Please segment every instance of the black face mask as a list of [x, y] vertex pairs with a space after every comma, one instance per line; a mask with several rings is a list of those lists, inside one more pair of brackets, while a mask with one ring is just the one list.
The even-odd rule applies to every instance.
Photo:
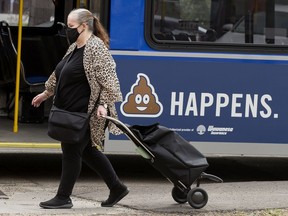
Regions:
[[69, 41], [71, 44], [75, 42], [77, 41], [75, 40], [77, 40], [79, 36], [83, 31], [80, 33], [79, 33], [77, 29], [78, 29], [78, 28], [81, 24], [77, 27], [75, 28], [69, 28], [68, 26], [67, 30], [67, 34]]

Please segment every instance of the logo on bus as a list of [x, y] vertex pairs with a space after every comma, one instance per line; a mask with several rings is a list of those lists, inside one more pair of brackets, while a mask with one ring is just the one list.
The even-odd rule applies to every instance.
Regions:
[[207, 130], [204, 125], [199, 125], [196, 130], [199, 135], [203, 135], [207, 132], [209, 132], [210, 135], [227, 135], [228, 133], [232, 133], [234, 130], [234, 128], [230, 127], [217, 127], [213, 125], [209, 125]]
[[196, 130], [199, 135], [204, 135], [206, 131], [206, 127], [203, 125], [199, 125]]
[[150, 82], [149, 78], [146, 74], [140, 73], [137, 75], [137, 79], [136, 81], [131, 87], [130, 91], [126, 96], [124, 102], [122, 103], [120, 108], [122, 113], [124, 116], [133, 117], [156, 117], [160, 116], [163, 110], [163, 106], [162, 105], [158, 99], [158, 95], [156, 94], [153, 86]]

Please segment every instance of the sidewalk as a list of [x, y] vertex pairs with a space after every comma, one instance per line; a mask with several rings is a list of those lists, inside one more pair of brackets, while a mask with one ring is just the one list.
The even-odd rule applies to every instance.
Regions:
[[8, 199], [4, 199], [4, 196], [0, 196], [0, 215], [101, 215], [200, 215], [246, 215], [241, 213], [237, 214], [235, 210], [239, 212], [244, 212], [248, 211], [247, 215], [257, 215], [250, 212], [252, 211], [267, 209], [287, 209], [285, 210], [273, 210], [273, 214], [266, 215], [288, 215], [288, 181], [266, 182], [217, 183], [205, 183], [200, 186], [208, 193], [209, 199], [207, 205], [202, 209], [197, 210], [190, 207], [189, 203], [181, 204], [177, 204], [171, 196], [172, 184], [164, 179], [147, 181], [133, 181], [133, 179], [128, 179], [124, 181], [130, 190], [130, 194], [112, 208], [104, 208], [100, 206], [101, 201], [108, 197], [108, 190], [102, 181], [98, 180], [93, 181], [90, 179], [80, 179], [75, 186], [72, 198], [74, 206], [72, 209], [52, 210], [42, 209], [38, 206], [39, 202], [47, 200], [54, 196], [58, 185], [58, 179], [42, 179], [38, 180], [32, 179], [7, 179], [0, 179], [0, 191], [7, 195]]
[[[55, 196], [55, 190], [57, 186], [58, 182], [54, 180], [52, 181], [46, 180], [38, 182], [5, 180], [5, 181], [1, 180], [0, 186], [0, 190], [7, 195], [8, 199], [0, 199], [0, 215], [23, 215], [27, 216], [34, 215], [91, 215], [134, 215], [139, 213], [139, 211], [128, 208], [121, 206], [116, 206], [112, 208], [102, 208], [99, 201], [83, 197], [79, 197], [76, 195], [71, 197], [74, 205], [72, 209], [58, 209], [54, 210], [48, 209], [43, 209], [39, 207], [39, 202], [44, 201], [50, 199]], [[86, 191], [91, 189], [90, 183], [84, 182], [74, 189], [80, 193], [81, 189]]]

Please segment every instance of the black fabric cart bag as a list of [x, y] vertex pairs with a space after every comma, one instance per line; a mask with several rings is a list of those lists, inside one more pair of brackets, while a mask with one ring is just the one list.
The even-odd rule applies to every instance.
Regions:
[[194, 147], [190, 144], [182, 137], [177, 133], [169, 129], [158, 124], [152, 124], [154, 125], [144, 126], [135, 125], [129, 127], [130, 129], [147, 148], [153, 153], [155, 157], [152, 165], [175, 184], [178, 184], [179, 179], [184, 185], [189, 187], [200, 175], [208, 166], [206, 158]]

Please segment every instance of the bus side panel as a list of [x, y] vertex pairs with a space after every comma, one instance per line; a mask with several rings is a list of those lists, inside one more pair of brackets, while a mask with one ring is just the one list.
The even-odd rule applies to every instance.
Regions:
[[[199, 59], [195, 58], [157, 57], [138, 57], [114, 55], [117, 65], [117, 71], [120, 81], [124, 99], [123, 103], [117, 105], [120, 120], [131, 125], [137, 124], [146, 125], [157, 122], [176, 131], [189, 141], [212, 142], [255, 143], [288, 143], [288, 128], [287, 77], [287, 62], [257, 61]], [[110, 139], [119, 140], [119, 136], [110, 136]]]
[[111, 0], [111, 8], [110, 31], [110, 46], [112, 50], [122, 49], [129, 50], [138, 50], [141, 45], [141, 40], [139, 40], [143, 38], [143, 28], [142, 28], [144, 20], [143, 21], [144, 13], [144, 1], [134, 0], [130, 1], [124, 0]]

